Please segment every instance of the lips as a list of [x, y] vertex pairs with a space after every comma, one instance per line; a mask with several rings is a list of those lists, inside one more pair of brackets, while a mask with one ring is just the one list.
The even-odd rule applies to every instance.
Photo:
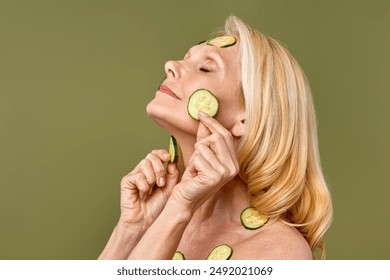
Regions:
[[159, 91], [161, 91], [161, 92], [166, 94], [174, 98], [179, 99], [180, 99], [170, 88], [164, 85], [162, 85], [159, 87]]

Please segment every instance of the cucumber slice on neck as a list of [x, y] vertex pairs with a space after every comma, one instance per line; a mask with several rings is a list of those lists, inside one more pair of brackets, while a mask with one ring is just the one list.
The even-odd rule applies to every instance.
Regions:
[[220, 36], [212, 39], [208, 41], [207, 42], [208, 45], [224, 48], [235, 45], [237, 41], [235, 37], [228, 35], [223, 35], [225, 36]]
[[261, 228], [261, 227], [267, 223], [269, 219], [268, 218], [261, 215], [260, 214], [254, 207], [247, 207], [242, 211], [240, 215], [240, 219], [242, 224], [246, 229], [253, 230]]
[[208, 114], [209, 116], [214, 117], [217, 113], [219, 108], [219, 104], [217, 99], [209, 90], [205, 89], [197, 89], [189, 98], [187, 107], [188, 113], [193, 119], [198, 120], [199, 120], [198, 114], [200, 110]]

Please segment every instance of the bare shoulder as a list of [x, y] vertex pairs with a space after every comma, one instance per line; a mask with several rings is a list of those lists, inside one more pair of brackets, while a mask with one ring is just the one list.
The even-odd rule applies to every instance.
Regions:
[[255, 234], [249, 238], [235, 245], [233, 259], [266, 259], [270, 260], [275, 259], [283, 260], [292, 259], [312, 259], [312, 253], [310, 247], [307, 242], [301, 234], [296, 228], [287, 225], [280, 221], [270, 223], [262, 228]]

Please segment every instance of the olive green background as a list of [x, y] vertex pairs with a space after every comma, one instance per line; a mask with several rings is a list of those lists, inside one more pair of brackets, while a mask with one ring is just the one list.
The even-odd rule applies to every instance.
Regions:
[[389, 129], [390, 81], [390, 1], [355, 1], [221, 1], [164, 1], [30, 0], [0, 0], [0, 259], [96, 259], [106, 243], [119, 215], [119, 183], [122, 177], [153, 148], [167, 148], [168, 134], [145, 116], [145, 108], [164, 76], [163, 65], [166, 60], [181, 58], [189, 47], [207, 38], [212, 31], [221, 26], [228, 15], [235, 14], [252, 26], [277, 39], [288, 47], [300, 63], [308, 76], [314, 96], [319, 128], [319, 142], [324, 172], [332, 193], [336, 217], [326, 236], [328, 259], [390, 259], [389, 180], [390, 134]]

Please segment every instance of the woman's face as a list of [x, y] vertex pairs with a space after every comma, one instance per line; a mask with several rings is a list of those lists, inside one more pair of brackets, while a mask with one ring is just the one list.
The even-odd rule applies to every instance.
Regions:
[[190, 117], [187, 112], [187, 102], [192, 93], [198, 89], [202, 88], [207, 89], [213, 93], [217, 98], [219, 102], [219, 110], [215, 119], [219, 121], [224, 127], [230, 130], [244, 110], [244, 105], [242, 100], [241, 79], [241, 73], [239, 59], [239, 48], [238, 43], [232, 46], [223, 48], [208, 45], [205, 43], [195, 46], [190, 49], [182, 60], [172, 61], [166, 62], [165, 66], [166, 78], [161, 85], [154, 98], [147, 106], [147, 114], [160, 125], [174, 135], [179, 132], [183, 132], [195, 135], [198, 127], [198, 122]]

